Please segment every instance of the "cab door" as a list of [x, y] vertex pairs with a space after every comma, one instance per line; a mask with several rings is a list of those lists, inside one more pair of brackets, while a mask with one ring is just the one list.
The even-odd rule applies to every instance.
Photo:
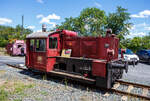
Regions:
[[46, 38], [44, 39], [36, 39], [35, 42], [35, 52], [33, 58], [34, 56], [34, 65], [36, 66], [33, 66], [37, 68], [36, 69], [44, 71], [46, 71], [46, 59], [47, 61], [46, 54]]
[[29, 48], [28, 46], [29, 50], [28, 57], [29, 59], [28, 64], [29, 62], [29, 66], [33, 68], [34, 66], [34, 61], [35, 47], [35, 39], [30, 39], [29, 42]]
[[47, 54], [48, 58], [47, 56], [48, 60], [47, 65], [47, 71], [49, 71], [53, 70], [54, 65], [56, 61], [56, 56], [59, 56], [60, 54], [60, 42], [59, 35], [57, 34], [50, 36], [48, 40], [48, 50]]

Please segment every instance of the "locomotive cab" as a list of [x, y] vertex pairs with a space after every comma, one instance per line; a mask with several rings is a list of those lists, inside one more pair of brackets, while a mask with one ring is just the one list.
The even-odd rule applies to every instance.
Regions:
[[[31, 46], [29, 47], [27, 47], [27, 51], [26, 64], [27, 66], [32, 68], [36, 67], [36, 69], [47, 72], [51, 70], [52, 70], [51, 66], [48, 65], [53, 65], [53, 64], [55, 60], [56, 59], [52, 58], [48, 59], [47, 57], [49, 56], [54, 57], [52, 56], [57, 56], [59, 53], [59, 49], [58, 45], [59, 47], [59, 41], [58, 43], [59, 37], [58, 39], [58, 34], [49, 35], [53, 33], [51, 32], [38, 32], [36, 33], [32, 34], [36, 36], [34, 36], [30, 35], [32, 36], [27, 37], [27, 46]], [[51, 64], [48, 64], [47, 61], [51, 61]]]
[[63, 30], [64, 31], [47, 32], [39, 32], [33, 33], [27, 36], [27, 51], [26, 64], [29, 68], [33, 68], [46, 72], [48, 72], [52, 70], [54, 65], [56, 61], [56, 56], [60, 56], [61, 52], [60, 41], [61, 41], [63, 40], [60, 40], [61, 34], [62, 33], [68, 36], [76, 36], [76, 33], [71, 31]]

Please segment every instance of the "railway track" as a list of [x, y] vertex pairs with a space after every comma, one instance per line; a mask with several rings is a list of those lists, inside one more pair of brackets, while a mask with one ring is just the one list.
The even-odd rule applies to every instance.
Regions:
[[[108, 89], [112, 92], [114, 92], [119, 93], [124, 95], [128, 95], [126, 96], [122, 96], [121, 100], [122, 99], [123, 100], [127, 100], [127, 97], [130, 96], [131, 96], [143, 99], [148, 100], [150, 100], [150, 96], [148, 96], [148, 92], [150, 91], [150, 86], [136, 83], [123, 81], [121, 80], [116, 80], [114, 87], [112, 89]], [[132, 93], [131, 91], [136, 88], [141, 88], [142, 90], [142, 94]], [[124, 91], [119, 90], [116, 88], [120, 88], [118, 87], [123, 85], [126, 85], [127, 87], [128, 88]]]
[[[116, 80], [115, 84], [114, 84], [113, 88], [110, 89], [98, 88], [107, 92], [103, 95], [105, 96], [109, 96], [109, 92], [120, 94], [122, 95], [121, 99], [125, 101], [126, 101], [128, 96], [129, 96], [142, 99], [149, 100], [150, 100], [150, 96], [148, 96], [148, 92], [150, 91], [150, 86], [136, 83], [123, 81], [121, 80]], [[11, 67], [23, 70], [29, 70], [26, 68], [22, 68], [22, 67], [18, 65], [14, 65], [6, 63], [6, 65], [11, 66]], [[142, 94], [132, 93], [131, 91], [135, 88], [137, 87], [142, 89]], [[128, 86], [127, 90], [123, 91], [123, 90], [116, 89], [118, 88], [123, 85], [124, 85]], [[95, 85], [94, 87], [92, 86], [89, 87], [95, 88]], [[96, 88], [97, 90], [97, 87]]]

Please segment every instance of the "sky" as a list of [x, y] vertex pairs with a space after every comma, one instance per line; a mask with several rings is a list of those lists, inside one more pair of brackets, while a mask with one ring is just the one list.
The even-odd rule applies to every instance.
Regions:
[[115, 12], [117, 6], [120, 6], [127, 9], [130, 14], [131, 20], [129, 21], [133, 24], [130, 30], [130, 35], [126, 36], [132, 38], [136, 36], [142, 36], [140, 37], [147, 35], [150, 30], [150, 0], [0, 0], [0, 25], [3, 25], [10, 26], [14, 27], [19, 24], [22, 24], [22, 15], [24, 15], [24, 27], [27, 28], [31, 29], [35, 32], [37, 31], [41, 31], [41, 27], [44, 22], [46, 24], [48, 29], [53, 28], [57, 25], [55, 24], [61, 24], [61, 22], [63, 22], [65, 18], [73, 17], [77, 17], [84, 8], [91, 7], [96, 7], [100, 9], [105, 11], [107, 15], [110, 13]]

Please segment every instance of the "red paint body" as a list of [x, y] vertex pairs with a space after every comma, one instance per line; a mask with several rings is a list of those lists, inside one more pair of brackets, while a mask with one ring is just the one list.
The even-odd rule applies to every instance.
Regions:
[[[60, 56], [61, 54], [62, 49], [72, 49], [71, 56], [71, 57], [75, 57], [82, 58], [80, 57], [88, 58], [92, 59], [92, 75], [95, 76], [106, 77], [106, 63], [113, 60], [117, 60], [118, 58], [118, 38], [114, 37], [115, 36], [103, 37], [81, 37], [77, 36], [77, 33], [70, 31], [65, 30], [61, 31], [58, 30], [58, 31], [51, 33], [48, 34], [46, 38], [46, 36], [41, 36], [37, 38], [37, 35], [35, 38], [31, 36], [29, 37], [27, 37], [27, 46], [26, 65], [29, 68], [39, 69], [38, 70], [49, 72], [52, 71], [56, 62], [56, 60], [55, 56]], [[46, 47], [45, 51], [40, 52], [36, 52], [35, 49], [36, 47], [33, 48], [33, 51], [30, 50], [30, 40], [33, 39], [36, 41], [38, 39], [44, 39], [46, 42]], [[58, 41], [56, 49], [50, 49], [49, 47], [50, 41], [49, 37], [56, 37]], [[109, 55], [110, 49], [112, 52], [114, 52]]]

